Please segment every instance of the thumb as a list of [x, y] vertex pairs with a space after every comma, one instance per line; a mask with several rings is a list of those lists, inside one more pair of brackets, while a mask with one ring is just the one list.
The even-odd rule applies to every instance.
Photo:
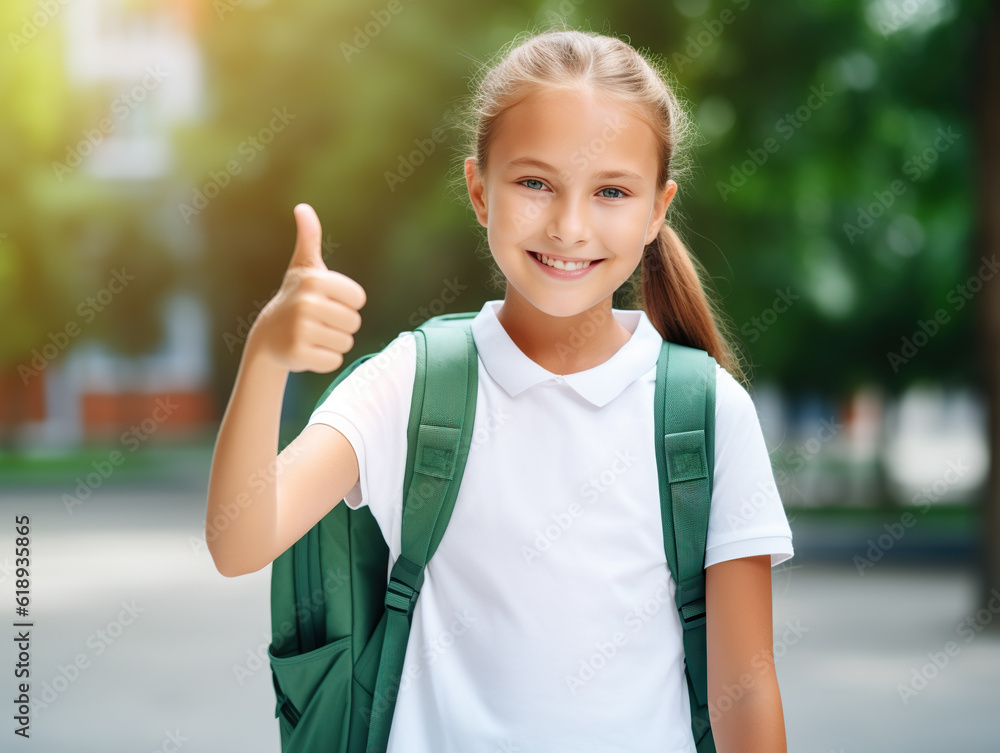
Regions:
[[289, 267], [306, 267], [327, 269], [326, 265], [322, 258], [322, 251], [321, 247], [322, 235], [321, 224], [315, 211], [307, 202], [296, 205], [293, 211], [296, 220], [297, 234], [296, 241]]

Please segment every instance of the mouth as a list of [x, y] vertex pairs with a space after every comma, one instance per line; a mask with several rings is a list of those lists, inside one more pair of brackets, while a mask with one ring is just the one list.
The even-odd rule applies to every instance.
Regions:
[[579, 269], [588, 269], [595, 266], [604, 260], [602, 259], [576, 259], [540, 254], [540, 253], [528, 250], [527, 253], [533, 257], [542, 265], [550, 269], [558, 270], [571, 271]]

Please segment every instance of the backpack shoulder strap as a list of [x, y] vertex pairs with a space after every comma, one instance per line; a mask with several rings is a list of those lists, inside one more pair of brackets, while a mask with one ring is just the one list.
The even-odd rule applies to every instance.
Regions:
[[440, 543], [454, 507], [471, 443], [478, 383], [478, 360], [471, 329], [467, 326], [431, 326], [416, 328], [416, 371], [408, 430], [407, 460], [404, 480], [401, 537], [401, 552], [391, 571], [385, 598], [387, 622], [373, 702], [366, 753], [384, 753], [388, 745], [389, 730], [401, 677], [412, 616], [424, 577], [424, 569]]
[[401, 536], [401, 557], [422, 567], [430, 560], [440, 543], [454, 507], [471, 444], [478, 385], [478, 358], [470, 327], [428, 327], [414, 330], [418, 341], [418, 360], [423, 356], [425, 363], [422, 384], [414, 386], [423, 391], [423, 399], [417, 409], [412, 406], [408, 431], [407, 461], [404, 479], [404, 503]]
[[691, 708], [692, 728], [699, 753], [715, 752], [708, 716], [706, 614], [704, 565], [714, 469], [714, 437], [716, 360], [703, 350], [663, 341], [658, 361], [654, 401], [657, 461], [665, 555], [677, 585], [675, 599], [683, 632], [685, 667]]

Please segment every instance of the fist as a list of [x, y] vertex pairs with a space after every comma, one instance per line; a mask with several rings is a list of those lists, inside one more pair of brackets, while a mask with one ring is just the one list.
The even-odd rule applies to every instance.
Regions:
[[289, 265], [276, 295], [264, 306], [248, 334], [248, 347], [252, 340], [255, 350], [288, 371], [326, 373], [338, 369], [354, 344], [353, 334], [361, 328], [361, 317], [359, 311], [366, 303], [366, 292], [356, 281], [341, 273], [328, 269], [321, 256], [321, 225], [313, 207], [304, 203], [293, 208], [297, 230], [296, 242]]

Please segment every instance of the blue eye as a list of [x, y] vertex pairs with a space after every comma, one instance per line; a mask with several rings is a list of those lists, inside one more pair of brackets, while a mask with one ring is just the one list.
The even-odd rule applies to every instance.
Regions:
[[522, 185], [531, 182], [537, 183], [544, 187], [544, 185], [541, 180], [535, 179], [526, 179], [520, 182]]
[[[618, 188], [609, 187], [607, 188], [601, 190], [603, 191], [617, 191], [623, 197], [627, 195]], [[614, 196], [606, 196], [603, 198], [618, 198], [620, 197]]]

